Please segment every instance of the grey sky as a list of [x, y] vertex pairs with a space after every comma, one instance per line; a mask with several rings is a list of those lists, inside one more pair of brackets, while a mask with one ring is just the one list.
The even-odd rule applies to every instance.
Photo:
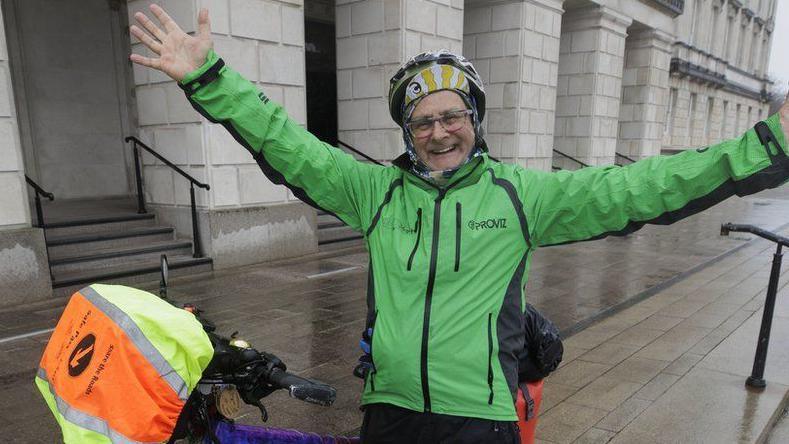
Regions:
[[778, 0], [777, 11], [770, 57], [769, 74], [777, 79], [781, 79], [783, 84], [783, 89], [786, 89], [786, 85], [789, 80], [789, 0]]

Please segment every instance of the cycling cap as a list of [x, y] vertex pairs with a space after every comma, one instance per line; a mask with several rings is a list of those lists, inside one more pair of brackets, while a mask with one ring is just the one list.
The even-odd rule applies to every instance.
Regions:
[[447, 50], [441, 50], [434, 52], [424, 52], [414, 57], [404, 64], [390, 80], [389, 103], [390, 114], [395, 122], [402, 127], [404, 123], [405, 110], [421, 98], [433, 92], [446, 89], [458, 92], [462, 97], [470, 99], [478, 115], [478, 120], [482, 122], [485, 112], [485, 95], [482, 81], [471, 63], [466, 59]]

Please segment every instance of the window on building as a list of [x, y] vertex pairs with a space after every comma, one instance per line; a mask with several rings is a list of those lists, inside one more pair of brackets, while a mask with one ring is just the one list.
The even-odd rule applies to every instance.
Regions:
[[711, 144], [710, 137], [710, 130], [712, 125], [713, 113], [714, 100], [711, 96], [708, 99], [707, 113], [705, 117], [704, 124], [704, 144]]
[[721, 119], [721, 135], [723, 138], [727, 138], [731, 137], [729, 129], [727, 124], [729, 107], [729, 102], [724, 100], [723, 105], [723, 111]]
[[697, 114], [697, 94], [691, 92], [690, 101], [690, 105], [689, 128], [688, 135], [689, 141], [689, 145], [693, 145], [696, 138], [695, 132], [696, 128]]
[[678, 92], [677, 88], [670, 88], [669, 101], [668, 105], [666, 109], [666, 115], [664, 129], [664, 137], [670, 135], [672, 131], [675, 115], [675, 110]]
[[743, 48], [743, 42], [746, 36], [746, 31], [747, 31], [745, 26], [741, 26], [739, 37], [737, 40], [737, 50], [735, 55], [736, 59], [735, 67], [742, 68], [743, 63], [744, 59]]
[[732, 50], [733, 44], [732, 42], [735, 29], [734, 21], [732, 17], [727, 17], [727, 29], [724, 46], [724, 52], [726, 61], [731, 63], [732, 59]]
[[740, 117], [741, 111], [741, 104], [737, 104], [736, 107], [735, 121], [734, 130], [735, 134], [740, 132], [740, 125], [741, 115]]
[[716, 40], [718, 39], [719, 23], [722, 9], [716, 6], [718, 5], [713, 5], [712, 9], [713, 19], [713, 27], [712, 32], [709, 36], [709, 41], [708, 47], [711, 49], [708, 51], [714, 55], [718, 55], [718, 51], [716, 51]]
[[[747, 121], [743, 124], [745, 124], [746, 128], [754, 123], [753, 114], [753, 109], [750, 105], [748, 108]], [[745, 128], [744, 127], [741, 131], [741, 132], [745, 130]]]

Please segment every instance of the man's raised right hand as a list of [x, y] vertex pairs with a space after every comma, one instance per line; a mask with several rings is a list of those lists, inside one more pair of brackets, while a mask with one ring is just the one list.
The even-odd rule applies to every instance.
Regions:
[[131, 25], [130, 32], [155, 54], [160, 57], [147, 57], [137, 54], [131, 54], [130, 60], [135, 63], [162, 71], [176, 81], [180, 81], [189, 73], [200, 67], [205, 61], [209, 50], [213, 47], [208, 10], [204, 8], [199, 11], [198, 18], [198, 32], [193, 36], [186, 34], [161, 7], [152, 3], [150, 10], [160, 23], [163, 30], [155, 24], [144, 14], [139, 12], [134, 15], [137, 22], [148, 31], [147, 33], [135, 25]]

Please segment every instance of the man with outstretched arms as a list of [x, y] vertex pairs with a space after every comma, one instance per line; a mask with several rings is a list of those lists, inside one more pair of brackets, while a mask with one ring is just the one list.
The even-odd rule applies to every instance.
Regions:
[[364, 442], [517, 442], [515, 399], [517, 380], [517, 354], [523, 347], [524, 290], [531, 256], [537, 247], [630, 233], [647, 223], [667, 224], [707, 208], [735, 194], [745, 195], [782, 184], [789, 176], [789, 160], [785, 151], [789, 121], [789, 105], [739, 138], [668, 157], [656, 156], [624, 167], [608, 166], [550, 173], [497, 162], [489, 157], [480, 126], [486, 108], [483, 82], [465, 58], [445, 51], [423, 53], [407, 62], [392, 79], [389, 96], [390, 114], [402, 129], [406, 151], [388, 167], [362, 163], [319, 140], [287, 117], [285, 110], [234, 71], [212, 51], [208, 10], [199, 11], [197, 35], [187, 36], [160, 7], [150, 7], [160, 26], [139, 13], [135, 17], [144, 30], [134, 25], [130, 31], [159, 57], [130, 56], [133, 62], [162, 71], [179, 82], [192, 106], [212, 122], [222, 124], [253, 156], [269, 179], [290, 188], [304, 202], [332, 213], [363, 234], [370, 254], [367, 327], [364, 334], [368, 363], [362, 400], [365, 410], [362, 434]]

